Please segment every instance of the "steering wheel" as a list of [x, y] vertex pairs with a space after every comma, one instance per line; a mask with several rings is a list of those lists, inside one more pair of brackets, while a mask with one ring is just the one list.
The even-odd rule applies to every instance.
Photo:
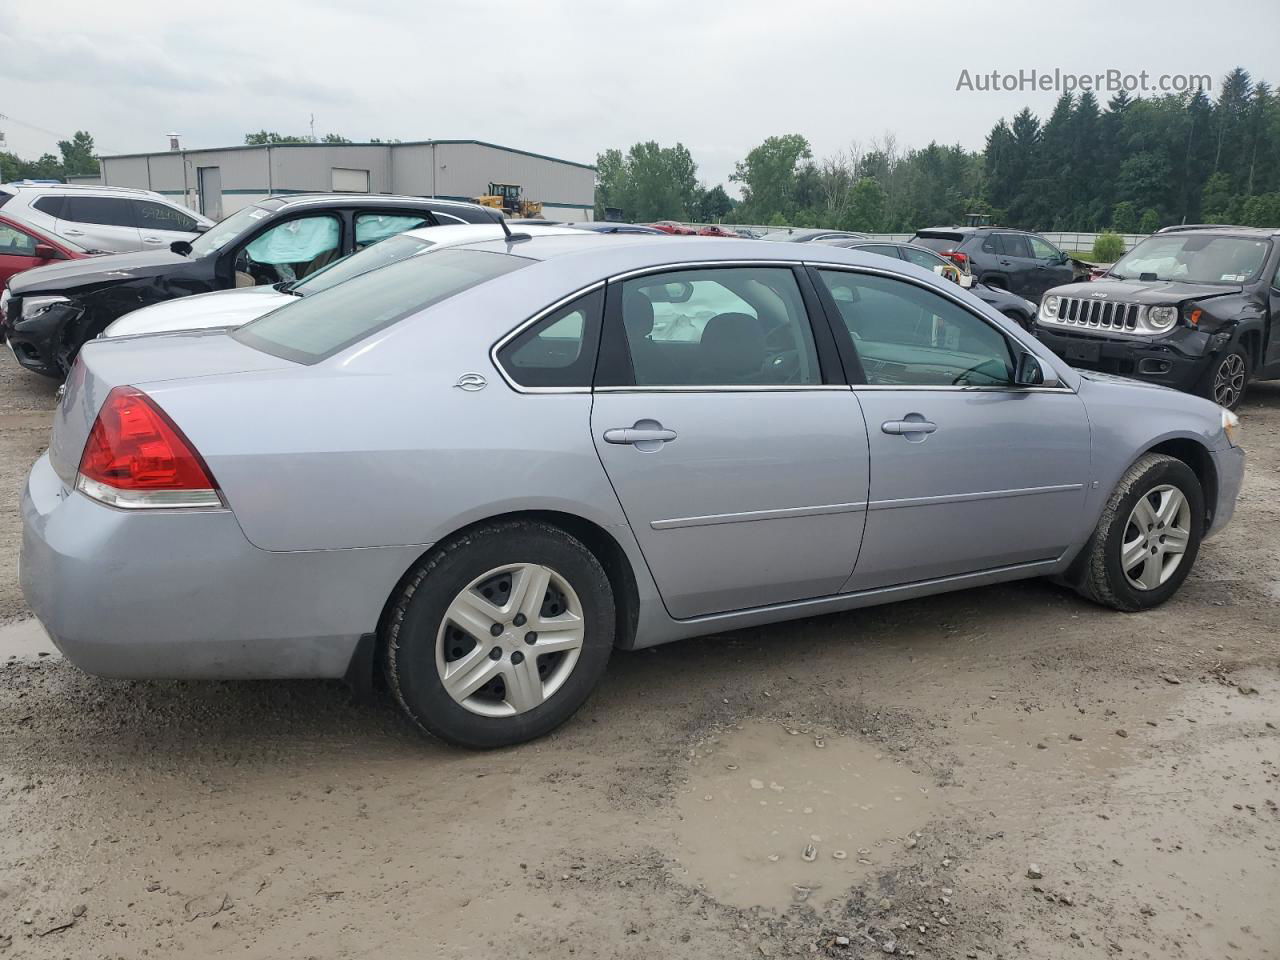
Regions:
[[[960, 385], [970, 374], [979, 372], [984, 367], [991, 365], [999, 365], [999, 361], [992, 359], [987, 359], [960, 372], [952, 381], [952, 385]], [[992, 383], [998, 382], [998, 378], [989, 374], [984, 374], [990, 379]]]

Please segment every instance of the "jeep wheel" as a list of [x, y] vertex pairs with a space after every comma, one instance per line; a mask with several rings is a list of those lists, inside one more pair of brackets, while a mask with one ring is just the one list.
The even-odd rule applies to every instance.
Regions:
[[1202, 385], [1203, 395], [1231, 411], [1237, 408], [1244, 396], [1248, 380], [1250, 363], [1248, 353], [1240, 346], [1233, 346], [1211, 365]]

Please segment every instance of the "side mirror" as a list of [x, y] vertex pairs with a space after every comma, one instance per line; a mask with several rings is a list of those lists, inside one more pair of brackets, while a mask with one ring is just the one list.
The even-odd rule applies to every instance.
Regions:
[[198, 234], [202, 234], [208, 231], [212, 227], [204, 224], [196, 224], [193, 231]]
[[1015, 385], [1024, 387], [1047, 386], [1059, 386], [1059, 380], [1051, 370], [1046, 372], [1039, 358], [1029, 353], [1022, 353], [1019, 358], [1014, 380]]
[[44, 243], [37, 243], [34, 250], [34, 257], [43, 260], [58, 260], [67, 259], [66, 255], [50, 244]]
[[179, 239], [171, 242], [170, 247], [171, 252], [184, 256], [188, 256], [192, 251], [192, 246], [188, 241]]

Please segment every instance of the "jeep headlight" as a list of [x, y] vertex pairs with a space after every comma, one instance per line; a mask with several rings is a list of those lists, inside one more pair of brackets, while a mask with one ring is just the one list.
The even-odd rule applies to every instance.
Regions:
[[22, 299], [22, 320], [29, 320], [37, 317], [56, 306], [71, 302], [68, 298], [60, 296], [36, 296]]
[[1047, 319], [1056, 319], [1058, 314], [1060, 299], [1057, 295], [1049, 295], [1044, 297], [1041, 303], [1041, 315]]
[[1147, 325], [1156, 332], [1164, 332], [1172, 328], [1178, 319], [1178, 311], [1176, 307], [1170, 306], [1154, 306], [1148, 308], [1146, 317]]
[[1231, 411], [1225, 408], [1221, 408], [1221, 422], [1223, 431], [1229, 443], [1234, 447], [1239, 447], [1242, 436], [1242, 427], [1239, 417]]

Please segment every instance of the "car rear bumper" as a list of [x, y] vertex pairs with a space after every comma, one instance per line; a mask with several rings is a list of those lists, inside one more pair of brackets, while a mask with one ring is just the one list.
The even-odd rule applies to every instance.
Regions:
[[1193, 392], [1212, 362], [1215, 353], [1209, 347], [1209, 336], [1188, 331], [1190, 339], [1176, 335], [1151, 340], [1130, 338], [1106, 337], [1074, 332], [1063, 332], [1036, 322], [1033, 326], [1034, 335], [1072, 367], [1103, 372], [1143, 380], [1186, 392]]
[[1229, 446], [1211, 453], [1217, 477], [1217, 495], [1211, 523], [1205, 533], [1206, 537], [1211, 536], [1227, 525], [1232, 518], [1243, 481], [1246, 457], [1243, 449]]
[[422, 553], [423, 547], [283, 552], [264, 551], [248, 543], [231, 511], [131, 511], [109, 508], [65, 487], [45, 455], [33, 467], [24, 493], [20, 578], [26, 601], [60, 650], [84, 671], [104, 676], [145, 679], [284, 678], [336, 678], [344, 676], [362, 634], [374, 632], [384, 605], [402, 575]]

